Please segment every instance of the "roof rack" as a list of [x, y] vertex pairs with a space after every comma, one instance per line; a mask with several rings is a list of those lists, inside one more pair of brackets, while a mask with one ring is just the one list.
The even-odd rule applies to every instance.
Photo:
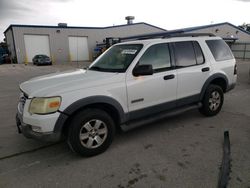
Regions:
[[127, 41], [136, 40], [142, 40], [160, 38], [164, 38], [183, 37], [191, 37], [208, 36], [210, 37], [215, 36], [215, 35], [211, 33], [184, 33], [184, 30], [180, 29], [178, 30], [167, 31], [165, 32], [155, 33], [140, 35], [130, 36], [121, 38], [109, 37], [104, 40], [103, 43], [100, 43], [96, 45], [98, 48], [102, 48], [103, 47], [108, 48], [114, 44]]
[[191, 37], [208, 36], [210, 37], [215, 36], [215, 35], [211, 33], [184, 33], [184, 31], [182, 30], [175, 30], [171, 31], [164, 32], [158, 33], [156, 33], [141, 35], [132, 36], [120, 38], [121, 41], [134, 40], [142, 40], [158, 38], [164, 38], [181, 37]]
[[162, 38], [164, 36], [172, 34], [177, 34], [184, 33], [184, 31], [180, 30], [172, 30], [174, 31], [170, 31], [155, 33], [148, 34], [138, 35], [125, 37], [119, 38], [122, 40], [120, 41], [135, 40], [142, 40], [149, 39], [158, 38]]
[[185, 33], [183, 34], [178, 34], [170, 35], [172, 34], [164, 36], [161, 38], [165, 38], [178, 37], [194, 37], [205, 36], [212, 37], [217, 36], [211, 33]]

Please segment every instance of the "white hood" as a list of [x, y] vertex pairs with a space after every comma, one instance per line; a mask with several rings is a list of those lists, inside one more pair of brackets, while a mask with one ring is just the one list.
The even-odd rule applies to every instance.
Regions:
[[20, 89], [24, 92], [30, 97], [40, 97], [53, 96], [59, 95], [62, 93], [69, 91], [81, 89], [92, 87], [102, 86], [106, 84], [114, 83], [115, 82], [119, 80], [113, 78], [113, 77], [118, 75], [118, 73], [111, 73], [85, 70], [81, 69], [76, 69], [78, 70], [74, 70], [56, 73], [51, 74], [33, 78], [27, 81], [20, 84]]

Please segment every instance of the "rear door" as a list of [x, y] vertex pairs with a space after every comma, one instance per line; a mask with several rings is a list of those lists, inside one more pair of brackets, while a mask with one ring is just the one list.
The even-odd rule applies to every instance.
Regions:
[[177, 95], [177, 106], [180, 106], [192, 103], [192, 102], [196, 102], [199, 100], [199, 96], [202, 87], [209, 76], [210, 69], [209, 62], [205, 58], [200, 45], [198, 41], [184, 41], [178, 42], [173, 43], [174, 52], [175, 56], [175, 60], [178, 80]]

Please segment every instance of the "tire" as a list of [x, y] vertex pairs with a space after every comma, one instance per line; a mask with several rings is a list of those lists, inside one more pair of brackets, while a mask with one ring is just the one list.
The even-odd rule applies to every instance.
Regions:
[[222, 107], [224, 99], [224, 95], [223, 91], [221, 87], [217, 85], [209, 85], [205, 92], [202, 102], [202, 106], [199, 110], [203, 115], [208, 116], [213, 116], [217, 115], [220, 111]]
[[97, 109], [87, 109], [76, 114], [73, 118], [69, 128], [68, 141], [68, 145], [73, 151], [78, 153], [83, 156], [87, 156], [87, 157], [96, 155], [101, 153], [108, 149], [113, 140], [115, 133], [115, 125], [113, 119], [105, 111]]

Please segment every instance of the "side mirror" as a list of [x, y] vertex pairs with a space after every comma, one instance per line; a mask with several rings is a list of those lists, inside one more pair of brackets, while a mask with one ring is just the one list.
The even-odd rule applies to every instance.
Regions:
[[153, 75], [153, 70], [152, 65], [147, 64], [145, 65], [139, 65], [134, 68], [133, 73], [134, 76], [140, 76], [149, 75]]

